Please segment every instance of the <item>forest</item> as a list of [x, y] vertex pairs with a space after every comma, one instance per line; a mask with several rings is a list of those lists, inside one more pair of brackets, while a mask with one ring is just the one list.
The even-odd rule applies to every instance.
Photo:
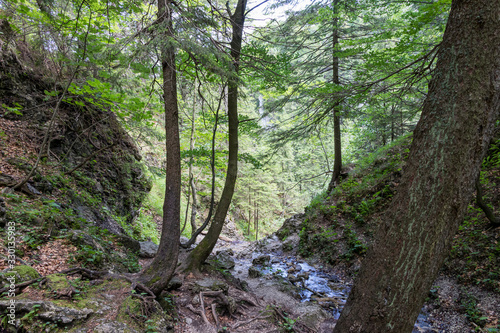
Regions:
[[227, 0], [98, 1], [94, 0], [0, 0], [0, 301], [0, 332], [333, 332], [338, 333], [429, 332], [500, 332], [500, 0]]

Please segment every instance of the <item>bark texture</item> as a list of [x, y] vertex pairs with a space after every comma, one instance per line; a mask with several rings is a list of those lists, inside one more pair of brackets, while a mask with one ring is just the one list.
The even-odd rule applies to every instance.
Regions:
[[500, 0], [455, 0], [452, 5], [434, 76], [430, 83], [428, 96], [424, 104], [421, 118], [415, 130], [410, 154], [400, 187], [376, 234], [374, 243], [367, 256], [334, 332], [364, 332], [368, 333], [389, 332], [401, 333], [411, 332], [425, 298], [450, 248], [451, 243], [473, 194], [475, 181], [492, 135], [494, 122], [499, 115], [500, 85]]
[[214, 247], [222, 230], [229, 207], [234, 191], [237, 175], [238, 143], [238, 80], [236, 76], [239, 70], [239, 62], [242, 42], [242, 38], [247, 0], [238, 0], [234, 14], [231, 15], [232, 33], [232, 39], [230, 45], [235, 77], [229, 80], [228, 85], [228, 140], [229, 144], [228, 163], [224, 188], [212, 222], [206, 236], [190, 254], [183, 266], [183, 270], [199, 270], [203, 262], [208, 258]]
[[[341, 174], [342, 164], [342, 158], [340, 124], [340, 118], [341, 106], [338, 97], [333, 97], [337, 100], [334, 102], [333, 111], [334, 139], [334, 167], [332, 177], [328, 187], [327, 193], [331, 193], [339, 179]], [[333, 72], [333, 76], [332, 81], [336, 86], [340, 86], [339, 69], [339, 59], [337, 55], [339, 44], [339, 35], [338, 0], [333, 1], [334, 28], [332, 42], [333, 52], [333, 60], [332, 64]]]
[[179, 128], [175, 58], [175, 49], [170, 40], [173, 35], [171, 1], [158, 1], [158, 16], [165, 30], [161, 53], [162, 61], [165, 119], [167, 160], [166, 173], [166, 186], [163, 210], [163, 221], [162, 232], [158, 251], [152, 263], [144, 270], [139, 279], [157, 295], [166, 287], [176, 269], [179, 249], [180, 227], [180, 198], [181, 174]]

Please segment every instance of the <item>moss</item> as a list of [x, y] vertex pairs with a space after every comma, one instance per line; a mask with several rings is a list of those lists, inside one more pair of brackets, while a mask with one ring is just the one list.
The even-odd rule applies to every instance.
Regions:
[[33, 268], [30, 266], [25, 265], [21, 265], [15, 267], [2, 275], [1, 276], [2, 280], [9, 277], [14, 276], [16, 277], [16, 283], [18, 283], [31, 280], [36, 279], [41, 277], [39, 273]]

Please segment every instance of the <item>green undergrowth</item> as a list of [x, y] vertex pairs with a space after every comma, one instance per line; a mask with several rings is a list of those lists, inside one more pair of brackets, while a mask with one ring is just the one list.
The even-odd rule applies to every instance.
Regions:
[[376, 225], [375, 219], [388, 205], [395, 192], [401, 176], [401, 171], [408, 154], [411, 136], [405, 136], [365, 157], [357, 162], [355, 167], [348, 175], [329, 195], [325, 192], [317, 195], [305, 209], [306, 214], [300, 234], [299, 252], [304, 256], [318, 256], [330, 264], [336, 264], [340, 262], [353, 263], [357, 257], [364, 256]]
[[[299, 252], [304, 256], [317, 256], [331, 264], [337, 264], [341, 262], [352, 263], [358, 258], [363, 256], [372, 238], [380, 216], [387, 207], [398, 188], [405, 161], [408, 155], [411, 137], [404, 137], [393, 144], [379, 150], [359, 161], [355, 169], [334, 190], [330, 195], [323, 193], [314, 198], [305, 210], [305, 217], [300, 234]], [[444, 266], [445, 272], [457, 277], [461, 285], [475, 285], [496, 292], [500, 291], [500, 228], [492, 225], [481, 209], [477, 207], [474, 195], [452, 245], [452, 250]], [[483, 189], [483, 198], [498, 218], [500, 214], [498, 203], [500, 199], [500, 140], [496, 140], [491, 146], [488, 154], [483, 163], [481, 177], [481, 185]], [[279, 235], [284, 238], [288, 235]]]

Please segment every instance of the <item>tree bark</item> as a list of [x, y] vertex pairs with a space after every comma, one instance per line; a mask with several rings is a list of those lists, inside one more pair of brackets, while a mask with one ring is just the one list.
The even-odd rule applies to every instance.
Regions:
[[163, 210], [163, 220], [162, 233], [158, 251], [153, 261], [142, 273], [139, 279], [157, 295], [166, 287], [176, 268], [179, 249], [180, 227], [180, 211], [181, 175], [179, 126], [175, 58], [175, 49], [171, 42], [173, 34], [171, 0], [158, 1], [158, 14], [159, 22], [164, 25], [165, 32], [161, 50], [165, 115], [166, 147], [167, 154], [166, 159], [166, 186]]
[[233, 77], [229, 79], [228, 86], [228, 143], [229, 147], [228, 160], [228, 164], [224, 188], [212, 222], [206, 236], [190, 254], [183, 265], [182, 269], [188, 271], [198, 271], [201, 267], [202, 263], [206, 260], [212, 251], [216, 243], [221, 232], [234, 191], [237, 175], [238, 141], [238, 80], [237, 75], [239, 71], [239, 64], [245, 15], [247, 0], [238, 0], [234, 14], [230, 14], [232, 29], [232, 39], [230, 45], [231, 50], [230, 54], [233, 61]]
[[[340, 102], [336, 96], [336, 100], [333, 107], [334, 142], [334, 167], [332, 177], [328, 187], [327, 193], [331, 193], [337, 182], [340, 176], [342, 167], [341, 135], [340, 130]], [[332, 65], [333, 71], [333, 76], [332, 80], [335, 86], [340, 86], [339, 71], [339, 59], [335, 52], [338, 52], [339, 36], [338, 0], [334, 0], [333, 3], [334, 26], [333, 37], [333, 61]]]
[[[195, 233], [197, 228], [196, 224], [197, 210], [198, 203], [197, 202], [197, 191], [193, 173], [193, 165], [194, 161], [192, 156], [190, 159], [189, 170], [190, 184], [192, 195], [191, 218], [190, 217], [191, 231], [191, 236], [193, 237]], [[195, 139], [195, 128], [196, 110], [195, 105], [196, 107], [196, 96], [197, 95], [193, 94], [193, 98], [192, 121], [190, 141], [190, 149], [192, 153], [194, 151]], [[196, 238], [193, 240], [196, 241]]]
[[411, 332], [425, 298], [445, 258], [449, 252], [452, 241], [473, 194], [475, 181], [492, 135], [494, 123], [499, 114], [500, 100], [500, 6], [500, 0], [453, 0], [434, 76], [429, 85], [429, 92], [424, 104], [421, 118], [415, 130], [409, 158], [397, 193], [384, 216], [346, 304], [334, 332], [398, 332]]

